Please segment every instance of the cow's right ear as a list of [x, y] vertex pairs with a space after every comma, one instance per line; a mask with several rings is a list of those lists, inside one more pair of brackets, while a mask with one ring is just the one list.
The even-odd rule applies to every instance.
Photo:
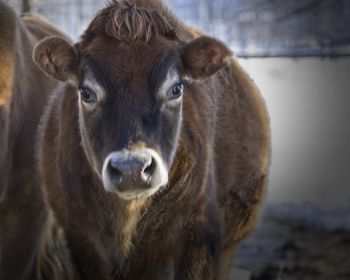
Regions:
[[182, 50], [182, 59], [183, 65], [182, 74], [191, 78], [198, 79], [204, 79], [209, 77], [213, 75], [222, 68], [229, 63], [229, 59], [232, 55], [231, 50], [222, 42], [210, 37], [206, 36], [201, 36], [188, 43]]
[[61, 38], [57, 37], [49, 37], [39, 42], [35, 48], [34, 53], [34, 60], [39, 67], [46, 73], [50, 76], [56, 79], [61, 81], [65, 81], [76, 76], [79, 58], [77, 52], [71, 44], [65, 40]]

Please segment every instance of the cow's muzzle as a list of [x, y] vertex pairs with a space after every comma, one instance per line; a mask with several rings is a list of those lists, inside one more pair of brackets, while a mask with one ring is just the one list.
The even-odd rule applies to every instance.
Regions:
[[155, 150], [147, 148], [118, 151], [110, 153], [104, 161], [102, 174], [103, 184], [106, 191], [117, 193], [121, 198], [128, 200], [143, 198], [148, 197], [155, 193], [162, 187], [166, 185], [168, 181], [168, 171], [166, 166], [159, 154]]

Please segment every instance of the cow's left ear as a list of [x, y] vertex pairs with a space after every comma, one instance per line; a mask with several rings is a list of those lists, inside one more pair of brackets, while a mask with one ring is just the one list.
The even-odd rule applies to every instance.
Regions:
[[202, 36], [190, 42], [183, 48], [182, 53], [182, 59], [183, 67], [182, 71], [184, 76], [188, 76], [195, 79], [203, 79], [213, 75], [214, 74], [227, 64], [228, 59], [232, 54], [231, 50], [223, 43], [213, 38], [205, 36]]

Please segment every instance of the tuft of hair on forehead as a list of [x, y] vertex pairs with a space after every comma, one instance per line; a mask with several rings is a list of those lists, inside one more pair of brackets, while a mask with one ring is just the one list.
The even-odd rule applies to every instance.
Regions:
[[172, 39], [176, 39], [176, 30], [165, 17], [161, 15], [156, 11], [152, 10], [148, 10], [142, 7], [139, 7], [127, 1], [122, 1], [114, 0], [108, 4], [107, 7], [99, 11], [97, 15], [90, 24], [82, 37], [82, 44], [87, 43], [92, 40], [95, 35], [105, 35], [120, 40], [133, 41], [138, 40], [147, 42], [155, 36], [164, 36]]

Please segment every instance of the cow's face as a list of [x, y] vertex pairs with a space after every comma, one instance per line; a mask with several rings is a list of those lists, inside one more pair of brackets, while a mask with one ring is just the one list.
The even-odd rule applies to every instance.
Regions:
[[168, 183], [168, 172], [175, 154], [179, 139], [182, 115], [182, 105], [184, 86], [180, 72], [180, 58], [176, 49], [177, 45], [164, 41], [151, 42], [147, 44], [140, 42], [132, 46], [124, 42], [118, 42], [109, 38], [96, 38], [82, 53], [78, 74], [78, 84], [80, 124], [83, 145], [90, 162], [101, 177], [106, 190], [116, 192], [122, 197], [126, 199], [149, 196]]
[[61, 80], [72, 80], [77, 88], [80, 130], [83, 147], [91, 166], [100, 177], [104, 187], [107, 191], [116, 193], [122, 198], [130, 200], [150, 196], [168, 183], [168, 173], [172, 165], [181, 133], [182, 115], [182, 105], [184, 96], [191, 93], [186, 91], [185, 76], [197, 79], [209, 77], [221, 68], [230, 52], [223, 44], [209, 37], [201, 37], [187, 44], [160, 36], [147, 41], [123, 41], [105, 36], [97, 36], [89, 40], [89, 44], [72, 46], [61, 38], [50, 38], [43, 41], [37, 46], [34, 57], [38, 65], [51, 76]]

